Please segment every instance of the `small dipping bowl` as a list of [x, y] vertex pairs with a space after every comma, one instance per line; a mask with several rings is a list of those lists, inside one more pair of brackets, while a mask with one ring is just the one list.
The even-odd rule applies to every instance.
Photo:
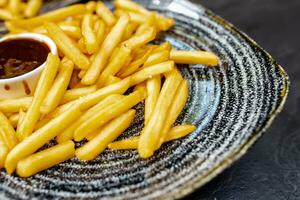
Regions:
[[[21, 75], [14, 77], [10, 78], [0, 79], [0, 100], [16, 98], [27, 96], [32, 96], [34, 92], [38, 80], [44, 67], [45, 67], [45, 61], [44, 63], [36, 67], [33, 70]], [[43, 44], [47, 46], [49, 50], [52, 54], [57, 55], [57, 49], [56, 45], [53, 40], [48, 37], [44, 35], [33, 33], [22, 33], [18, 34], [6, 36], [0, 39], [0, 44], [7, 41], [18, 40], [34, 40]], [[1, 58], [1, 51], [0, 53], [0, 60]]]

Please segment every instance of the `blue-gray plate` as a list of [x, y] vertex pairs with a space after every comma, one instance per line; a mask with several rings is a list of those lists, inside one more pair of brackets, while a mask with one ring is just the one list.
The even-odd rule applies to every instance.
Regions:
[[[282, 109], [287, 97], [289, 86], [289, 79], [283, 68], [266, 52], [251, 39], [232, 25], [203, 7], [184, 0], [142, 0], [138, 2], [151, 9], [156, 10], [166, 15], [176, 19], [176, 26], [170, 31], [160, 36], [160, 40], [167, 40], [179, 49], [200, 49], [215, 52], [220, 58], [220, 65], [216, 67], [208, 67], [200, 65], [178, 66], [184, 77], [188, 80], [190, 92], [188, 102], [177, 123], [190, 123], [196, 125], [197, 129], [190, 135], [182, 139], [165, 144], [152, 158], [144, 160], [139, 157], [136, 151], [117, 151], [107, 150], [95, 160], [90, 162], [82, 162], [75, 158], [27, 179], [20, 178], [16, 175], [8, 176], [4, 170], [0, 170], [0, 199], [29, 199], [34, 198], [45, 199], [171, 199], [183, 197], [210, 180], [246, 153], [249, 148], [262, 134], [270, 125], [275, 117]], [[143, 120], [143, 105], [139, 105], [136, 120], [120, 139], [138, 134], [142, 128]], [[55, 1], [49, 4], [47, 8], [58, 6], [63, 2], [68, 3], [75, 1]], [[112, 5], [112, 1], [106, 1], [107, 5]]]

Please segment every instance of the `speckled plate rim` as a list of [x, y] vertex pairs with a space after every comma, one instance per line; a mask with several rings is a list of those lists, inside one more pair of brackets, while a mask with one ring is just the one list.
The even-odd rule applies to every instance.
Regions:
[[182, 198], [193, 192], [201, 187], [210, 181], [226, 169], [230, 167], [233, 163], [239, 159], [248, 152], [248, 151], [254, 144], [271, 125], [274, 120], [283, 109], [287, 99], [289, 93], [290, 81], [289, 76], [281, 65], [277, 63], [275, 59], [272, 56], [245, 33], [226, 20], [219, 16], [215, 14], [210, 10], [199, 4], [190, 2], [188, 3], [194, 5], [196, 9], [203, 8], [207, 14], [212, 20], [216, 22], [222, 26], [226, 29], [235, 33], [243, 38], [250, 45], [254, 47], [259, 51], [269, 60], [269, 63], [272, 63], [274, 67], [278, 69], [280, 75], [284, 81], [284, 84], [281, 90], [281, 101], [274, 110], [274, 111], [267, 116], [264, 122], [264, 125], [259, 128], [260, 129], [255, 130], [245, 143], [233, 152], [223, 161], [217, 167], [213, 168], [204, 176], [199, 177], [195, 178], [191, 183], [185, 184], [169, 193], [164, 194], [160, 199], [177, 199]]

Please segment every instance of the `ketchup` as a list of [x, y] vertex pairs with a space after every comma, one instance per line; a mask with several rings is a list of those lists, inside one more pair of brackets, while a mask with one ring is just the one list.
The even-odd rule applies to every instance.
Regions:
[[13, 39], [1, 42], [0, 43], [0, 79], [13, 78], [22, 75], [31, 71], [35, 69], [45, 62], [50, 51], [49, 47], [45, 43], [35, 40], [26, 38], [22, 39]]

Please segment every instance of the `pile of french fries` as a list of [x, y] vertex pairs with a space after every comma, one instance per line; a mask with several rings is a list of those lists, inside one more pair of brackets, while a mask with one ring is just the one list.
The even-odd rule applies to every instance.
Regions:
[[[139, 154], [143, 158], [149, 158], [161, 147], [163, 143], [183, 137], [194, 131], [195, 126], [187, 124], [172, 126], [184, 108], [188, 97], [188, 83], [181, 75], [175, 63], [202, 64], [215, 67], [218, 63], [218, 57], [212, 53], [200, 51], [186, 51], [176, 50], [167, 42], [158, 45], [150, 44], [160, 32], [169, 30], [174, 24], [174, 20], [148, 10], [129, 0], [114, 0], [115, 9], [114, 13], [100, 1], [74, 5], [56, 10], [34, 18], [14, 20], [7, 23], [10, 33], [29, 32], [38, 32], [49, 36], [54, 40], [59, 50], [59, 55], [48, 54], [45, 68], [42, 73], [33, 96], [0, 101], [0, 168], [5, 167], [7, 173], [11, 174], [15, 171], [20, 177], [28, 177], [69, 159], [75, 156], [79, 159], [85, 161], [93, 160], [107, 148], [116, 150], [137, 149]], [[139, 136], [119, 141], [115, 141], [130, 125], [135, 116], [134, 106], [145, 100], [145, 108], [144, 128]], [[43, 151], [38, 150], [54, 138], [58, 144]], [[81, 147], [75, 149], [74, 142], [81, 142]]]
[[23, 18], [30, 18], [35, 16], [38, 14], [43, 2], [42, 0], [29, 0], [25, 2], [26, 1], [18, 0], [0, 0], [0, 20], [4, 21], [8, 21]]

